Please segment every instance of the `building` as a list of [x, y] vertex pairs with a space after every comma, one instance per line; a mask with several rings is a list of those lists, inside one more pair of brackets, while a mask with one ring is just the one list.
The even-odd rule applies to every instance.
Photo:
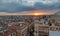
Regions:
[[[28, 36], [29, 33], [29, 34], [32, 28], [34, 27], [32, 25], [35, 25], [33, 24], [31, 19], [29, 20], [29, 19], [22, 19], [16, 22], [11, 22], [11, 23], [9, 23], [7, 22], [6, 25], [7, 26], [5, 30], [2, 30], [0, 32], [2, 32], [2, 33], [0, 33], [0, 36]], [[4, 25], [5, 24], [4, 21], [2, 23], [0, 23], [1, 25], [0, 25], [0, 29], [1, 29], [1, 26], [4, 28], [5, 25]], [[9, 20], [9, 19], [8, 19]], [[16, 20], [15, 21], [16, 21]], [[4, 25], [4, 26], [3, 25]]]
[[[26, 15], [25, 16], [23, 15], [23, 16], [19, 16], [19, 15], [18, 16], [4, 16], [1, 18], [2, 20], [0, 22], [1, 25], [0, 25], [0, 29], [1, 31], [0, 31], [0, 36], [49, 36], [49, 31], [60, 31], [60, 27], [59, 27], [59, 24], [57, 25], [58, 22], [56, 21], [57, 19], [54, 18], [54, 15], [38, 15], [39, 16], [29, 15], [28, 16]], [[5, 17], [5, 18], [2, 18]], [[3, 20], [4, 19], [4, 20]], [[2, 27], [1, 26], [2, 26]], [[3, 28], [2, 28], [3, 27]], [[2, 30], [3, 29], [3, 30]]]
[[58, 27], [59, 25], [60, 27], [60, 11], [56, 13], [51, 17], [56, 21]]
[[39, 16], [41, 17], [38, 16], [34, 17], [34, 29], [35, 27], [34, 31], [35, 29], [34, 36], [49, 36], [49, 31], [60, 31], [60, 28], [57, 24], [55, 19], [52, 18], [54, 17], [49, 15], [48, 17], [46, 16], [41, 16], [43, 17]]

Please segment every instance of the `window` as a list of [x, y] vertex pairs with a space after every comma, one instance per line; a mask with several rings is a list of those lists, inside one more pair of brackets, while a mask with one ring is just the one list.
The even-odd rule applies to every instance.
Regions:
[[16, 32], [14, 32], [13, 31], [12, 36], [16, 36]]

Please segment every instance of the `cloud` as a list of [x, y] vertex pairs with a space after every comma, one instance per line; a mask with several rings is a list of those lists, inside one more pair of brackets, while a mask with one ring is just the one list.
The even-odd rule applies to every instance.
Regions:
[[22, 5], [27, 6], [34, 6], [35, 1], [33, 0], [22, 0]]
[[3, 3], [10, 3], [14, 2], [15, 3], [20, 2], [20, 0], [0, 0], [2, 4]]
[[60, 8], [60, 1], [58, 0], [43, 0], [45, 1], [41, 0], [22, 0], [24, 1], [20, 0], [0, 0], [0, 11], [3, 12], [15, 12], [28, 11], [41, 10], [59, 10]]
[[60, 2], [52, 4], [44, 4], [40, 2], [36, 2], [38, 3], [35, 3], [35, 7], [38, 9], [43, 10], [59, 10], [60, 8], [60, 4], [59, 6]]

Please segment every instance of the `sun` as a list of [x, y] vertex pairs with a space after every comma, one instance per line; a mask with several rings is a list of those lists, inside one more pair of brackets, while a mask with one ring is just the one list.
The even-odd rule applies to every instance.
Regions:
[[41, 15], [45, 15], [45, 13], [41, 12], [34, 12], [33, 15], [37, 16]]
[[35, 16], [41, 15], [38, 13], [34, 13]]

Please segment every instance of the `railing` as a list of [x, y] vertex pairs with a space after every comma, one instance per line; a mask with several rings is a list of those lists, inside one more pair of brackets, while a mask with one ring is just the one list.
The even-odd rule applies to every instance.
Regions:
[[58, 26], [43, 26], [39, 25], [38, 28], [39, 30], [46, 31], [60, 31], [60, 27]]

